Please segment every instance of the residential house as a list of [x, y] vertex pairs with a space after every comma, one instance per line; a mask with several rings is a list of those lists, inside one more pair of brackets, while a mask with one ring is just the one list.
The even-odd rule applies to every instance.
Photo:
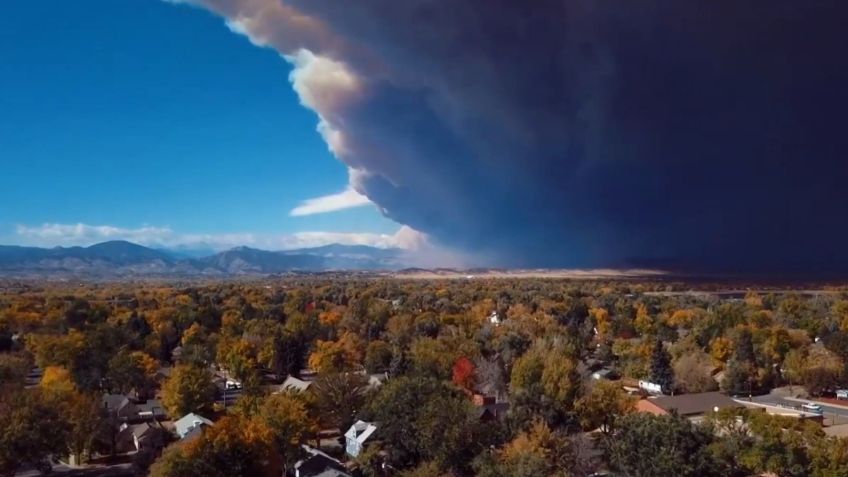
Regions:
[[308, 390], [312, 383], [309, 381], [305, 381], [297, 378], [293, 376], [289, 376], [282, 384], [279, 388], [283, 391], [290, 390], [300, 392], [304, 392]]
[[613, 380], [618, 378], [618, 374], [614, 368], [610, 367], [604, 367], [594, 372], [591, 376], [593, 380]]
[[160, 366], [156, 373], [155, 377], [157, 381], [163, 381], [169, 378], [171, 375], [173, 368], [169, 366]]
[[145, 449], [161, 449], [165, 444], [161, 428], [155, 427], [147, 423], [133, 424], [125, 423], [121, 425], [116, 441], [116, 452], [121, 453], [136, 452]]
[[151, 399], [136, 405], [138, 419], [145, 421], [160, 421], [166, 419], [167, 415], [163, 405], [158, 399]]
[[509, 408], [509, 402], [500, 402], [493, 396], [485, 396], [481, 394], [474, 394], [472, 400], [473, 404], [478, 408], [478, 418], [483, 421], [499, 420], [505, 418]]
[[36, 386], [40, 383], [43, 376], [43, 370], [35, 365], [29, 372], [26, 378], [25, 382], [26, 386], [30, 387], [32, 386]]
[[375, 389], [381, 386], [388, 378], [388, 373], [378, 373], [376, 374], [372, 374], [368, 375], [368, 389]]
[[304, 445], [303, 448], [310, 456], [297, 462], [294, 467], [295, 477], [351, 477], [345, 466], [338, 460], [316, 449]]
[[495, 326], [498, 326], [503, 323], [503, 320], [496, 309], [489, 314], [488, 319], [489, 323]]
[[669, 414], [673, 411], [695, 422], [701, 421], [705, 415], [723, 409], [744, 407], [739, 403], [718, 392], [706, 392], [702, 393], [684, 394], [668, 396], [653, 397], [639, 400], [636, 405], [637, 412], [645, 412], [660, 415]]
[[345, 434], [346, 449], [346, 453], [352, 457], [358, 457], [362, 451], [367, 441], [373, 440], [373, 436], [377, 428], [377, 424], [359, 420], [353, 424]]
[[174, 422], [175, 430], [180, 439], [184, 439], [190, 433], [195, 430], [199, 430], [202, 426], [209, 426], [214, 425], [212, 421], [204, 417], [194, 413], [189, 413], [178, 420]]
[[101, 401], [104, 408], [109, 415], [109, 417], [121, 422], [132, 420], [137, 417], [137, 407], [128, 396], [121, 394], [104, 394]]

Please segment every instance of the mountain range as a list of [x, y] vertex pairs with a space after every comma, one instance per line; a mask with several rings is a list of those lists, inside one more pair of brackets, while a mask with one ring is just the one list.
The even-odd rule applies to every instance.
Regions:
[[405, 267], [406, 252], [401, 249], [384, 249], [367, 246], [334, 244], [319, 247], [280, 251], [268, 251], [245, 247], [239, 247], [201, 257], [192, 257], [178, 251], [154, 249], [126, 241], [109, 241], [85, 247], [64, 247], [46, 248], [15, 246], [0, 246], [0, 276], [26, 277], [59, 275], [64, 276], [124, 277], [145, 276], [216, 276], [276, 274], [296, 271], [311, 272], [338, 270], [397, 270]]

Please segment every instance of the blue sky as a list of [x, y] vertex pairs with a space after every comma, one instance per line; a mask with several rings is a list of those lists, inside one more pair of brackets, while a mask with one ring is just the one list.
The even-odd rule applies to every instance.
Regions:
[[200, 9], [150, 0], [10, 1], [0, 19], [0, 161], [3, 179], [0, 189], [0, 242], [48, 245], [96, 241], [102, 238], [132, 238], [144, 241], [145, 229], [169, 236], [165, 242], [180, 242], [182, 236], [209, 237], [231, 234], [217, 246], [224, 246], [243, 237], [257, 245], [281, 248], [290, 242], [276, 238], [304, 232], [394, 234], [400, 225], [382, 217], [373, 205], [292, 218], [289, 212], [304, 200], [345, 190], [348, 182], [347, 168], [331, 155], [316, 129], [317, 115], [301, 106], [287, 78], [291, 68], [274, 50], [254, 47], [245, 37], [231, 33], [220, 18]]

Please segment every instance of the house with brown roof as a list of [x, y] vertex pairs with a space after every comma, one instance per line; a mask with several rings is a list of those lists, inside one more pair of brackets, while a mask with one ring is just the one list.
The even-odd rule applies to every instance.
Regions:
[[707, 392], [703, 393], [683, 394], [671, 396], [659, 396], [639, 400], [636, 405], [637, 412], [645, 412], [660, 415], [666, 415], [674, 411], [679, 415], [686, 417], [694, 421], [700, 421], [706, 414], [729, 408], [742, 408], [743, 405], [718, 392]]

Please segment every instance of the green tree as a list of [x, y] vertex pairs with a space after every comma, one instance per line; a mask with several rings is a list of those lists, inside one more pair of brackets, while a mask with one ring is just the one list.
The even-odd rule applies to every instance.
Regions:
[[734, 354], [735, 359], [740, 362], [747, 363], [756, 364], [756, 357], [754, 349], [752, 334], [748, 328], [741, 328], [736, 339], [736, 348]]
[[319, 416], [323, 426], [331, 428], [347, 429], [353, 422], [356, 415], [364, 408], [368, 386], [368, 380], [363, 374], [350, 372], [321, 375], [315, 380], [310, 388], [310, 393], [315, 415]]
[[811, 448], [812, 459], [810, 473], [811, 477], [840, 477], [848, 475], [848, 438], [842, 438], [830, 437], [832, 438], [823, 439]]
[[512, 422], [519, 423], [519, 427], [529, 424], [535, 417], [542, 417], [551, 425], [561, 424], [572, 416], [575, 402], [580, 395], [582, 387], [575, 360], [570, 357], [572, 353], [560, 342], [549, 342], [538, 341], [523, 355], [515, 363], [512, 369], [510, 383], [512, 402], [510, 413]]
[[685, 418], [675, 415], [658, 416], [645, 413], [635, 413], [618, 420], [617, 433], [604, 437], [602, 444], [609, 465], [615, 471], [631, 477], [654, 477], [659, 476], [704, 477], [721, 475], [719, 468], [708, 447], [713, 442], [713, 437], [709, 429], [696, 426]]
[[162, 387], [162, 402], [172, 417], [182, 416], [190, 412], [206, 412], [211, 410], [216, 394], [216, 389], [213, 383], [211, 374], [207, 369], [194, 365], [179, 365], [174, 368], [171, 375]]
[[61, 415], [60, 408], [38, 389], [4, 389], [0, 394], [0, 475], [13, 476], [20, 467], [26, 464], [33, 465], [41, 469], [50, 467], [49, 461], [50, 455], [61, 455], [65, 452], [69, 426], [66, 420]]
[[732, 395], [749, 395], [753, 393], [755, 389], [754, 384], [754, 375], [756, 371], [749, 362], [741, 362], [733, 358], [727, 363], [724, 376], [721, 382], [721, 389], [726, 393]]
[[111, 391], [117, 393], [126, 394], [133, 390], [142, 393], [151, 385], [147, 377], [146, 372], [138, 355], [132, 353], [126, 349], [122, 349], [113, 357], [109, 360], [107, 378], [108, 386]]
[[486, 446], [490, 435], [479, 423], [475, 409], [464, 393], [442, 381], [426, 377], [400, 377], [389, 381], [380, 388], [369, 405], [367, 414], [370, 419], [379, 422], [380, 438], [390, 464], [396, 467], [412, 467], [421, 462], [431, 460], [445, 466], [467, 466], [479, 449]]
[[379, 340], [375, 340], [368, 344], [366, 351], [364, 366], [369, 373], [382, 373], [388, 371], [393, 357], [392, 346], [387, 342]]
[[674, 372], [671, 363], [671, 356], [665, 349], [661, 340], [657, 339], [654, 345], [651, 356], [650, 374], [649, 378], [652, 383], [659, 385], [664, 392], [671, 392], [674, 388]]
[[748, 432], [752, 437], [748, 446], [737, 450], [738, 461], [752, 473], [757, 474], [772, 472], [782, 476], [793, 477], [806, 476], [810, 474], [811, 458], [808, 451], [818, 446], [824, 436], [820, 424], [784, 416], [775, 416], [762, 412], [750, 412], [740, 413]]
[[18, 386], [22, 386], [31, 367], [31, 363], [29, 359], [23, 355], [6, 353], [0, 353], [0, 386], [9, 385]]

